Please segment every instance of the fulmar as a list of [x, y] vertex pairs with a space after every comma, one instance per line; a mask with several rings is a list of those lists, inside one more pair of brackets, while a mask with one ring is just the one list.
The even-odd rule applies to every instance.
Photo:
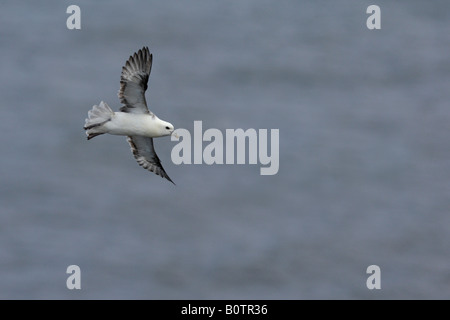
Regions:
[[155, 151], [153, 143], [153, 138], [172, 135], [176, 136], [173, 125], [160, 119], [152, 112], [148, 109], [145, 97], [145, 94], [152, 65], [152, 55], [147, 47], [143, 47], [128, 59], [122, 69], [120, 84], [118, 95], [120, 102], [124, 105], [120, 108], [120, 112], [115, 112], [103, 101], [93, 107], [88, 113], [88, 117], [85, 121], [84, 127], [88, 140], [105, 133], [126, 136], [132, 152], [139, 165], [148, 170], [174, 183], [166, 173]]

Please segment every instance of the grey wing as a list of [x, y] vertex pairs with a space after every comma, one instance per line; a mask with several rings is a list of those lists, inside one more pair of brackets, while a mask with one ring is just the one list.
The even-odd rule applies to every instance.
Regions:
[[128, 136], [127, 140], [131, 147], [132, 152], [139, 165], [148, 170], [162, 177], [175, 184], [170, 178], [165, 171], [161, 164], [160, 160], [157, 155], [154, 149], [153, 143], [153, 139], [148, 137], [138, 136]]
[[152, 55], [147, 47], [144, 47], [128, 59], [125, 65], [122, 69], [119, 92], [118, 95], [120, 101], [125, 105], [119, 110], [123, 112], [143, 114], [152, 114], [148, 109], [145, 98], [145, 94], [152, 65]]

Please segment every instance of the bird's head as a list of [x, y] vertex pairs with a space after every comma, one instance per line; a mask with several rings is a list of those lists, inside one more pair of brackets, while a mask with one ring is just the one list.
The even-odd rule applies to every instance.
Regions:
[[161, 120], [159, 127], [160, 133], [161, 136], [165, 136], [172, 135], [172, 134], [176, 135], [174, 132], [174, 127], [171, 123]]

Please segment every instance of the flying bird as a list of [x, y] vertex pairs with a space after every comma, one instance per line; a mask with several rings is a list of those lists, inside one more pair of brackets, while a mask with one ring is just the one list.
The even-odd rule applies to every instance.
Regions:
[[85, 121], [84, 127], [88, 140], [105, 133], [127, 136], [127, 140], [130, 145], [133, 155], [140, 166], [174, 183], [166, 173], [154, 149], [153, 138], [172, 135], [176, 136], [173, 125], [160, 119], [148, 109], [145, 97], [145, 94], [152, 65], [152, 55], [147, 47], [144, 47], [129, 58], [122, 70], [118, 97], [123, 105], [120, 109], [120, 112], [115, 112], [103, 101], [93, 107], [88, 113], [88, 117]]

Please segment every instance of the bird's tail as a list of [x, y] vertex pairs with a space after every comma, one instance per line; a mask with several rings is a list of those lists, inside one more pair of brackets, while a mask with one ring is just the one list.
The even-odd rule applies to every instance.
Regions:
[[94, 105], [92, 109], [88, 113], [88, 117], [85, 121], [84, 129], [86, 130], [86, 134], [88, 140], [98, 135], [102, 134], [106, 132], [105, 128], [103, 126], [106, 122], [110, 121], [114, 113], [112, 110], [105, 102], [101, 101], [99, 105]]

